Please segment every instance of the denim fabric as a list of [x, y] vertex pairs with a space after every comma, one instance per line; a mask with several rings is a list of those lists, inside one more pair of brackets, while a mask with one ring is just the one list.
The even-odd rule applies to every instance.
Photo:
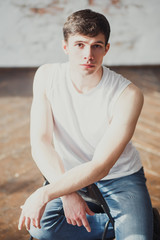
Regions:
[[[138, 171], [138, 172], [131, 175], [119, 178], [108, 180], [100, 181], [96, 183], [107, 202], [115, 222], [115, 230], [110, 224], [107, 234], [106, 238], [116, 237], [116, 240], [152, 240], [153, 230], [153, 223], [152, 208], [150, 198], [145, 184], [146, 180], [144, 175], [143, 168]], [[44, 214], [41, 221], [41, 229], [37, 229], [32, 226], [30, 232], [31, 235], [36, 238], [42, 240], [97, 240], [102, 238], [103, 231], [108, 218], [106, 214], [99, 212], [98, 207], [93, 204], [89, 203], [88, 204], [91, 209], [96, 212], [94, 216], [87, 215], [87, 217], [91, 227], [91, 233], [88, 233], [84, 227], [80, 227], [71, 225], [67, 223], [64, 214], [63, 209], [62, 202], [60, 198], [48, 202]]]

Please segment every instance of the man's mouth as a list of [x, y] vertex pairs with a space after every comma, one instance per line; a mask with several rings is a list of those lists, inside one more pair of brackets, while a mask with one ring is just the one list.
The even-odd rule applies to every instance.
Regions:
[[81, 64], [81, 66], [88, 68], [92, 68], [96, 66], [93, 64]]

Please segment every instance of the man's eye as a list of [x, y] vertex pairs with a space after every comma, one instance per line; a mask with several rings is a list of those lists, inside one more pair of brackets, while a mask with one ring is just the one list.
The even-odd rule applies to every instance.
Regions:
[[102, 48], [102, 46], [97, 44], [98, 45], [93, 45], [93, 48], [96, 48], [94, 49], [98, 48]]
[[82, 43], [78, 43], [76, 46], [80, 48], [83, 48], [84, 45]]

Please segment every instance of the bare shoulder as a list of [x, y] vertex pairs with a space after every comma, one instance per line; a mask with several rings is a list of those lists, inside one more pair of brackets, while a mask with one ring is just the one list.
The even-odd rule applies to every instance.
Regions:
[[43, 64], [45, 65], [41, 65], [37, 70], [35, 74], [34, 81], [37, 80], [38, 81], [42, 81], [42, 80], [44, 77], [47, 78], [47, 75], [48, 77], [50, 70], [51, 72], [52, 64]]
[[143, 94], [141, 90], [139, 89], [141, 88], [139, 88], [135, 85], [132, 83], [125, 89], [129, 92], [131, 92], [129, 93], [134, 95], [132, 96], [136, 95], [135, 96], [143, 97]]
[[129, 85], [128, 86], [123, 93], [121, 97], [123, 98], [121, 99], [127, 103], [125, 104], [130, 103], [130, 104], [132, 103], [136, 103], [134, 104], [140, 103], [138, 104], [143, 105], [144, 99], [143, 93], [142, 92], [137, 86], [132, 83]]
[[36, 72], [37, 73], [44, 73], [48, 72], [48, 71], [52, 66], [52, 64], [44, 64], [39, 67], [38, 68]]
[[144, 99], [142, 91], [136, 86], [135, 85], [131, 83], [123, 92], [119, 98], [116, 104], [114, 111], [114, 116], [118, 116], [118, 119], [125, 117], [125, 119], [138, 119], [138, 115], [139, 116], [143, 106]]
[[52, 64], [43, 64], [45, 65], [41, 65], [37, 70], [34, 77], [33, 87], [33, 91], [35, 94], [38, 90], [39, 93], [43, 92], [43, 94], [46, 90], [46, 87], [48, 83], [49, 79], [49, 75], [51, 71], [52, 67]]

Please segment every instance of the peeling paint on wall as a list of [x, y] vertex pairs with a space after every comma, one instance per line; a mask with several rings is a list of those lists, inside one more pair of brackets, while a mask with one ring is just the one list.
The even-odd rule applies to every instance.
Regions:
[[160, 18], [159, 14], [160, 10], [160, 0], [155, 0], [151, 1], [147, 0], [136, 0], [132, 1], [124, 0], [83, 0], [79, 1], [71, 0], [27, 0], [7, 0], [3, 1], [0, 1], [0, 22], [1, 26], [0, 39], [0, 66], [38, 66], [47, 62], [53, 62], [66, 61], [67, 59], [61, 48], [62, 32], [63, 24], [68, 15], [77, 10], [88, 8], [90, 8], [103, 14], [108, 18], [111, 25], [111, 36], [110, 40], [111, 46], [110, 50], [104, 60], [104, 64], [115, 65], [127, 65], [150, 64], [160, 64], [160, 44], [159, 46], [160, 32], [159, 28], [160, 22]]

